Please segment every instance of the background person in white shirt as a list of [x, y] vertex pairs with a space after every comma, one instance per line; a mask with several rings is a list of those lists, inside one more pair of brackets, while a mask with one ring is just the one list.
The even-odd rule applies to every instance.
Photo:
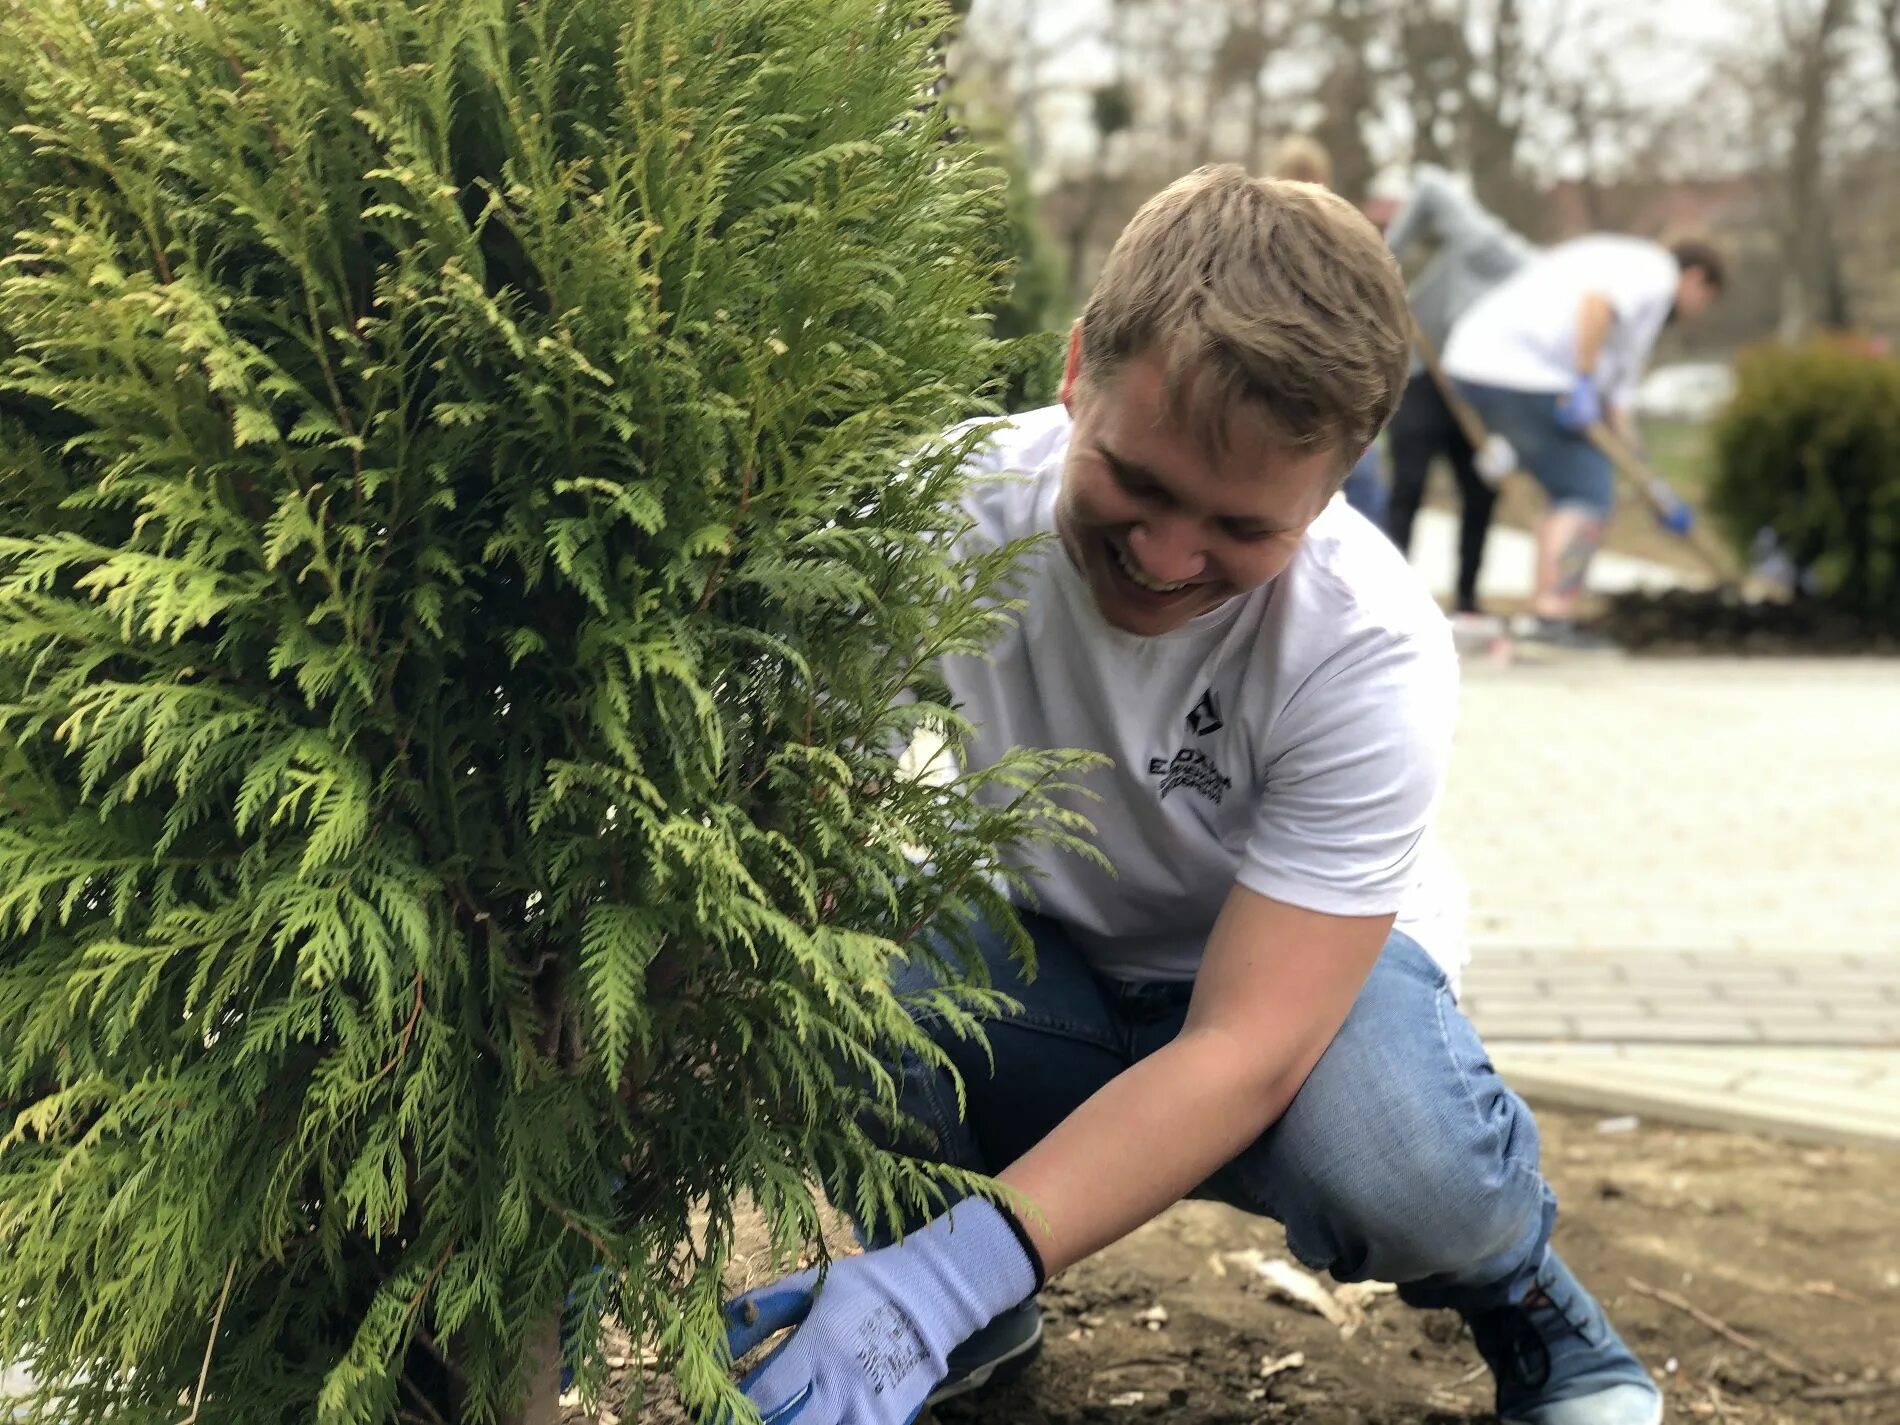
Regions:
[[[1391, 415], [1406, 376], [1410, 329], [1402, 280], [1376, 229], [1336, 194], [1222, 167], [1197, 171], [1146, 203], [1120, 238], [1072, 336], [1059, 406], [1012, 419], [982, 450], [968, 501], [970, 554], [1045, 534], [1019, 570], [1020, 615], [991, 657], [950, 659], [943, 671], [953, 699], [978, 732], [969, 755], [979, 765], [1016, 746], [1091, 748], [1107, 757], [1082, 802], [1106, 865], [1046, 846], [1028, 851], [1035, 901], [978, 936], [988, 982], [1021, 1005], [986, 1022], [987, 1049], [919, 1011], [969, 1093], [964, 1114], [949, 1070], [914, 1056], [902, 1066], [902, 1104], [924, 1136], [896, 1146], [999, 1178], [1032, 1212], [969, 1197], [899, 1241], [751, 1292], [732, 1308], [735, 1353], [797, 1328], [742, 1384], [763, 1418], [781, 1425], [905, 1425], [929, 1399], [984, 1383], [1036, 1349], [1042, 1281], [1194, 1194], [1284, 1221], [1294, 1253], [1343, 1280], [1390, 1279], [1412, 1305], [1459, 1310], [1496, 1377], [1500, 1414], [1523, 1425], [1656, 1425], [1660, 1393], [1548, 1244], [1555, 1216], [1531, 1113], [1500, 1080], [1453, 994], [1462, 948], [1459, 888], [1431, 833], [1455, 715], [1457, 668], [1447, 621], [1383, 533], [1334, 498], [1349, 466]], [[944, 965], [919, 954], [898, 989], [921, 996]], [[1037, 948], [1037, 975], [1026, 980], [1011, 950], [1025, 932]]]
[[1551, 506], [1540, 525], [1531, 635], [1561, 642], [1579, 641], [1574, 624], [1589, 565], [1615, 503], [1614, 471], [1608, 459], [1588, 440], [1588, 429], [1602, 420], [1628, 438], [1633, 398], [1658, 336], [1668, 322], [1699, 317], [1719, 296], [1724, 282], [1724, 263], [1708, 244], [1687, 241], [1669, 249], [1641, 238], [1604, 234], [1575, 239], [1538, 254], [1469, 308], [1453, 327], [1442, 363], [1491, 431], [1504, 436], [1545, 491]]

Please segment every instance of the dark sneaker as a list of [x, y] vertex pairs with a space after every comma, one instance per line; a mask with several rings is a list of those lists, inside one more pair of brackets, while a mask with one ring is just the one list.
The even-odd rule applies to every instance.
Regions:
[[1040, 1304], [1032, 1297], [998, 1317], [954, 1349], [948, 1357], [946, 1376], [925, 1403], [931, 1405], [1018, 1377], [1040, 1353], [1043, 1334]]
[[1618, 649], [1613, 640], [1580, 625], [1573, 619], [1559, 619], [1531, 615], [1522, 617], [1513, 623], [1510, 631], [1520, 641], [1574, 652], [1609, 652]]
[[1528, 1294], [1516, 1305], [1466, 1316], [1479, 1350], [1497, 1380], [1497, 1412], [1504, 1425], [1660, 1425], [1663, 1399], [1647, 1373], [1607, 1321], [1603, 1311], [1554, 1253], [1549, 1253]]

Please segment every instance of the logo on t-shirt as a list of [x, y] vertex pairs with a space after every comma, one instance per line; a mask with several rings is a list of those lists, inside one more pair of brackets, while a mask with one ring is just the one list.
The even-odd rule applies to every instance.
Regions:
[[[1192, 746], [1186, 746], [1177, 751], [1172, 758], [1151, 758], [1148, 767], [1150, 775], [1162, 778], [1157, 798], [1164, 801], [1169, 792], [1185, 787], [1219, 805], [1232, 783], [1222, 772], [1208, 753]], [[1185, 720], [1190, 735], [1197, 739], [1206, 737], [1225, 727], [1211, 686], [1188, 713]]]
[[1223, 729], [1224, 723], [1219, 714], [1218, 704], [1211, 686], [1204, 693], [1201, 699], [1187, 715], [1186, 720], [1188, 728], [1198, 738]]

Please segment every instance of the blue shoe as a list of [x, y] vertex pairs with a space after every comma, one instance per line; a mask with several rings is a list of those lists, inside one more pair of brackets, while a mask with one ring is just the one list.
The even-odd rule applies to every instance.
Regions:
[[1477, 1346], [1497, 1381], [1497, 1412], [1504, 1425], [1661, 1425], [1664, 1399], [1644, 1369], [1608, 1322], [1601, 1308], [1554, 1253], [1549, 1252], [1528, 1293], [1518, 1304], [1466, 1316]]
[[999, 1316], [949, 1353], [946, 1376], [925, 1403], [931, 1405], [1018, 1377], [1040, 1353], [1043, 1336], [1041, 1310], [1034, 1296]]

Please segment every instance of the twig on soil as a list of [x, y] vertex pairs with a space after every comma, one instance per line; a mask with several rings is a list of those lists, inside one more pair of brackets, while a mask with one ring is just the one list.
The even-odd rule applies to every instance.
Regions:
[[181, 1425], [194, 1425], [199, 1418], [209, 1373], [221, 1324], [222, 1317], [234, 1279], [236, 1261], [233, 1257], [228, 1264], [223, 1284], [211, 1324], [210, 1333], [198, 1378], [190, 1412]]
[[1802, 1284], [1801, 1289], [1804, 1293], [1831, 1297], [1864, 1307], [1869, 1307], [1874, 1304], [1867, 1298], [1849, 1290], [1842, 1288], [1830, 1281], [1810, 1281]]
[[1863, 1382], [1849, 1384], [1820, 1386], [1800, 1392], [1798, 1398], [1810, 1402], [1839, 1402], [1876, 1398], [1890, 1394], [1900, 1394], [1900, 1381]]
[[1733, 1344], [1762, 1357], [1784, 1371], [1800, 1377], [1817, 1386], [1825, 1384], [1825, 1378], [1815, 1371], [1779, 1349], [1756, 1340], [1676, 1294], [1649, 1285], [1633, 1277], [1627, 1277], [1626, 1282], [1634, 1290], [1686, 1314]]
[[1450, 1393], [1474, 1382], [1487, 1373], [1489, 1367], [1482, 1362], [1454, 1380], [1444, 1385], [1436, 1386], [1432, 1389]]
[[1161, 1367], [1185, 1374], [1187, 1368], [1180, 1360], [1166, 1357], [1152, 1356], [1130, 1358], [1103, 1367], [1094, 1372], [1095, 1376], [1099, 1377], [1138, 1368]]

